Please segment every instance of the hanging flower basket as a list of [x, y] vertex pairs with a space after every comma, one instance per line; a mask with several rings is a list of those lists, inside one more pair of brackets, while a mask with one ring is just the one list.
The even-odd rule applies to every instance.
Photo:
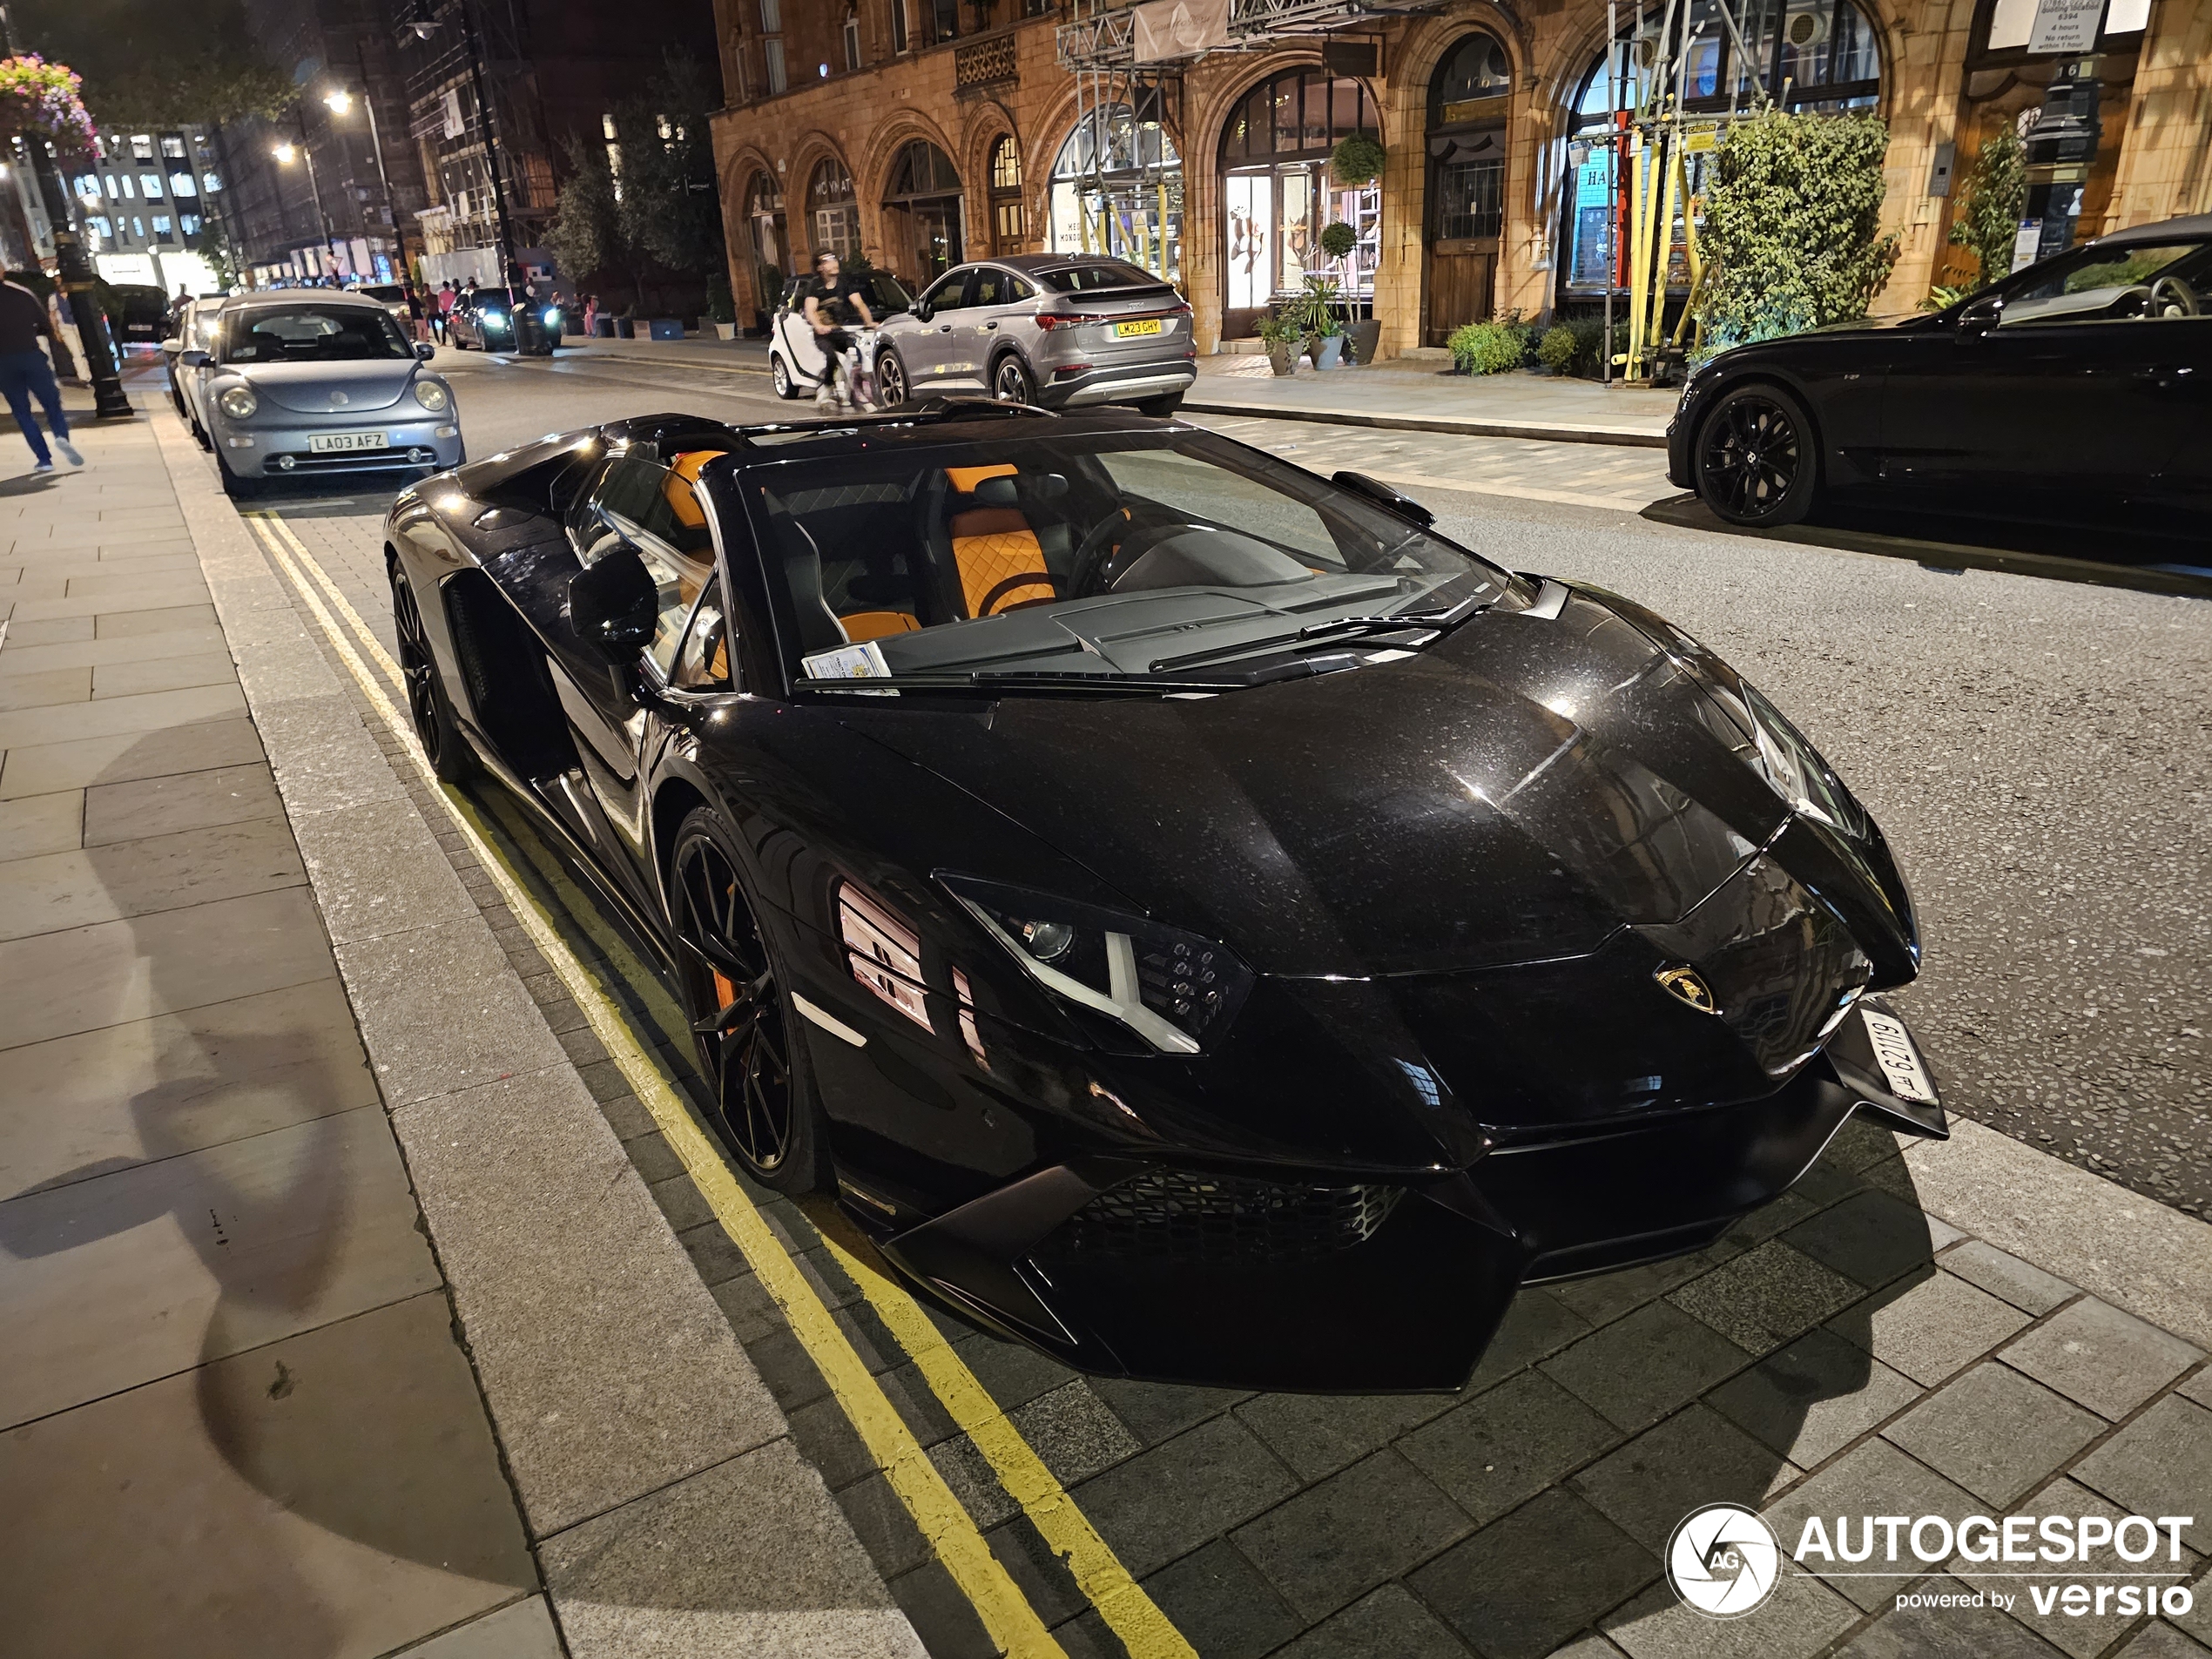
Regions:
[[63, 154], [83, 152], [94, 147], [95, 127], [81, 99], [81, 77], [63, 64], [49, 63], [34, 54], [0, 59], [0, 129], [28, 133], [51, 139]]
[[1362, 132], [1350, 135], [1339, 141], [1331, 154], [1331, 173], [1336, 183], [1344, 186], [1365, 185], [1378, 178], [1387, 157], [1385, 146], [1375, 138]]

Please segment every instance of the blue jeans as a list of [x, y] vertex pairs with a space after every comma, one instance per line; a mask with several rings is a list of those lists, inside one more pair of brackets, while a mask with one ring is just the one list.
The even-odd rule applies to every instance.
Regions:
[[49, 425], [57, 438], [66, 439], [70, 433], [58, 388], [51, 364], [43, 351], [35, 347], [30, 351], [0, 355], [0, 392], [39, 463], [50, 463], [52, 458], [33, 414], [31, 400], [34, 393], [45, 411]]

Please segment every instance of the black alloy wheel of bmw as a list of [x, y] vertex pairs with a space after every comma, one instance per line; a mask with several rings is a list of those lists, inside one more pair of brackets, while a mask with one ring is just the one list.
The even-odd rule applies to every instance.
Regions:
[[907, 374], [902, 361], [894, 350], [886, 348], [880, 353], [875, 368], [876, 392], [875, 401], [879, 409], [887, 412], [903, 407], [907, 401], [909, 390]]
[[750, 1174], [782, 1191], [800, 1193], [819, 1189], [824, 1171], [822, 1137], [805, 1062], [789, 1014], [790, 1001], [738, 878], [727, 833], [710, 807], [690, 813], [678, 829], [670, 866], [669, 899], [687, 1012], [722, 1139]]
[[1035, 394], [1033, 380], [1027, 368], [1019, 356], [1009, 351], [1000, 361], [995, 369], [992, 383], [994, 396], [999, 401], [1024, 405], [1034, 403]]
[[1725, 394], [1707, 418], [1698, 439], [1696, 457], [1697, 493], [1716, 515], [1732, 524], [1770, 527], [1796, 523], [1811, 513], [1817, 488], [1817, 457], [1810, 421], [1796, 400], [1776, 386], [1758, 385], [1740, 388]]
[[471, 778], [477, 770], [475, 755], [457, 725], [436, 669], [415, 595], [408, 578], [395, 570], [392, 574], [395, 629], [399, 646], [399, 663], [413, 725], [437, 777], [448, 784], [459, 784]]

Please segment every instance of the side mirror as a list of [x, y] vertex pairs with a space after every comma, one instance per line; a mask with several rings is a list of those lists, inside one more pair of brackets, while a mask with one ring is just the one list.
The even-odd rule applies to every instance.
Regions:
[[658, 613], [658, 589], [634, 550], [622, 546], [571, 577], [569, 586], [570, 624], [579, 638], [617, 666], [631, 664], [652, 640]]
[[212, 361], [210, 354], [205, 349], [193, 347], [181, 350], [177, 356], [179, 363], [182, 367], [195, 368], [206, 366]]
[[434, 359], [436, 348], [433, 343], [426, 341], [416, 342], [414, 347], [415, 355], [421, 361], [428, 361]]
[[1400, 516], [1426, 528], [1433, 523], [1435, 516], [1432, 511], [1386, 483], [1363, 474], [1340, 469], [1333, 475], [1332, 482], [1339, 487], [1364, 496]]
[[912, 314], [918, 321], [926, 322], [931, 320], [934, 307], [928, 300], [917, 299], [911, 308]]
[[1954, 320], [1957, 331], [1962, 336], [1978, 335], [1996, 327], [2001, 320], [2004, 304], [2001, 297], [1993, 295], [1973, 300], [1964, 307]]

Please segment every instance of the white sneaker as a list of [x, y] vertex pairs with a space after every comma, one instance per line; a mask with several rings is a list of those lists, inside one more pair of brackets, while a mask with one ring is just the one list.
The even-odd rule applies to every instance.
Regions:
[[51, 474], [56, 471], [55, 463], [49, 459], [36, 462], [31, 471], [35, 474]]
[[56, 438], [53, 442], [62, 458], [73, 467], [81, 467], [84, 464], [84, 458], [79, 451], [66, 438]]

